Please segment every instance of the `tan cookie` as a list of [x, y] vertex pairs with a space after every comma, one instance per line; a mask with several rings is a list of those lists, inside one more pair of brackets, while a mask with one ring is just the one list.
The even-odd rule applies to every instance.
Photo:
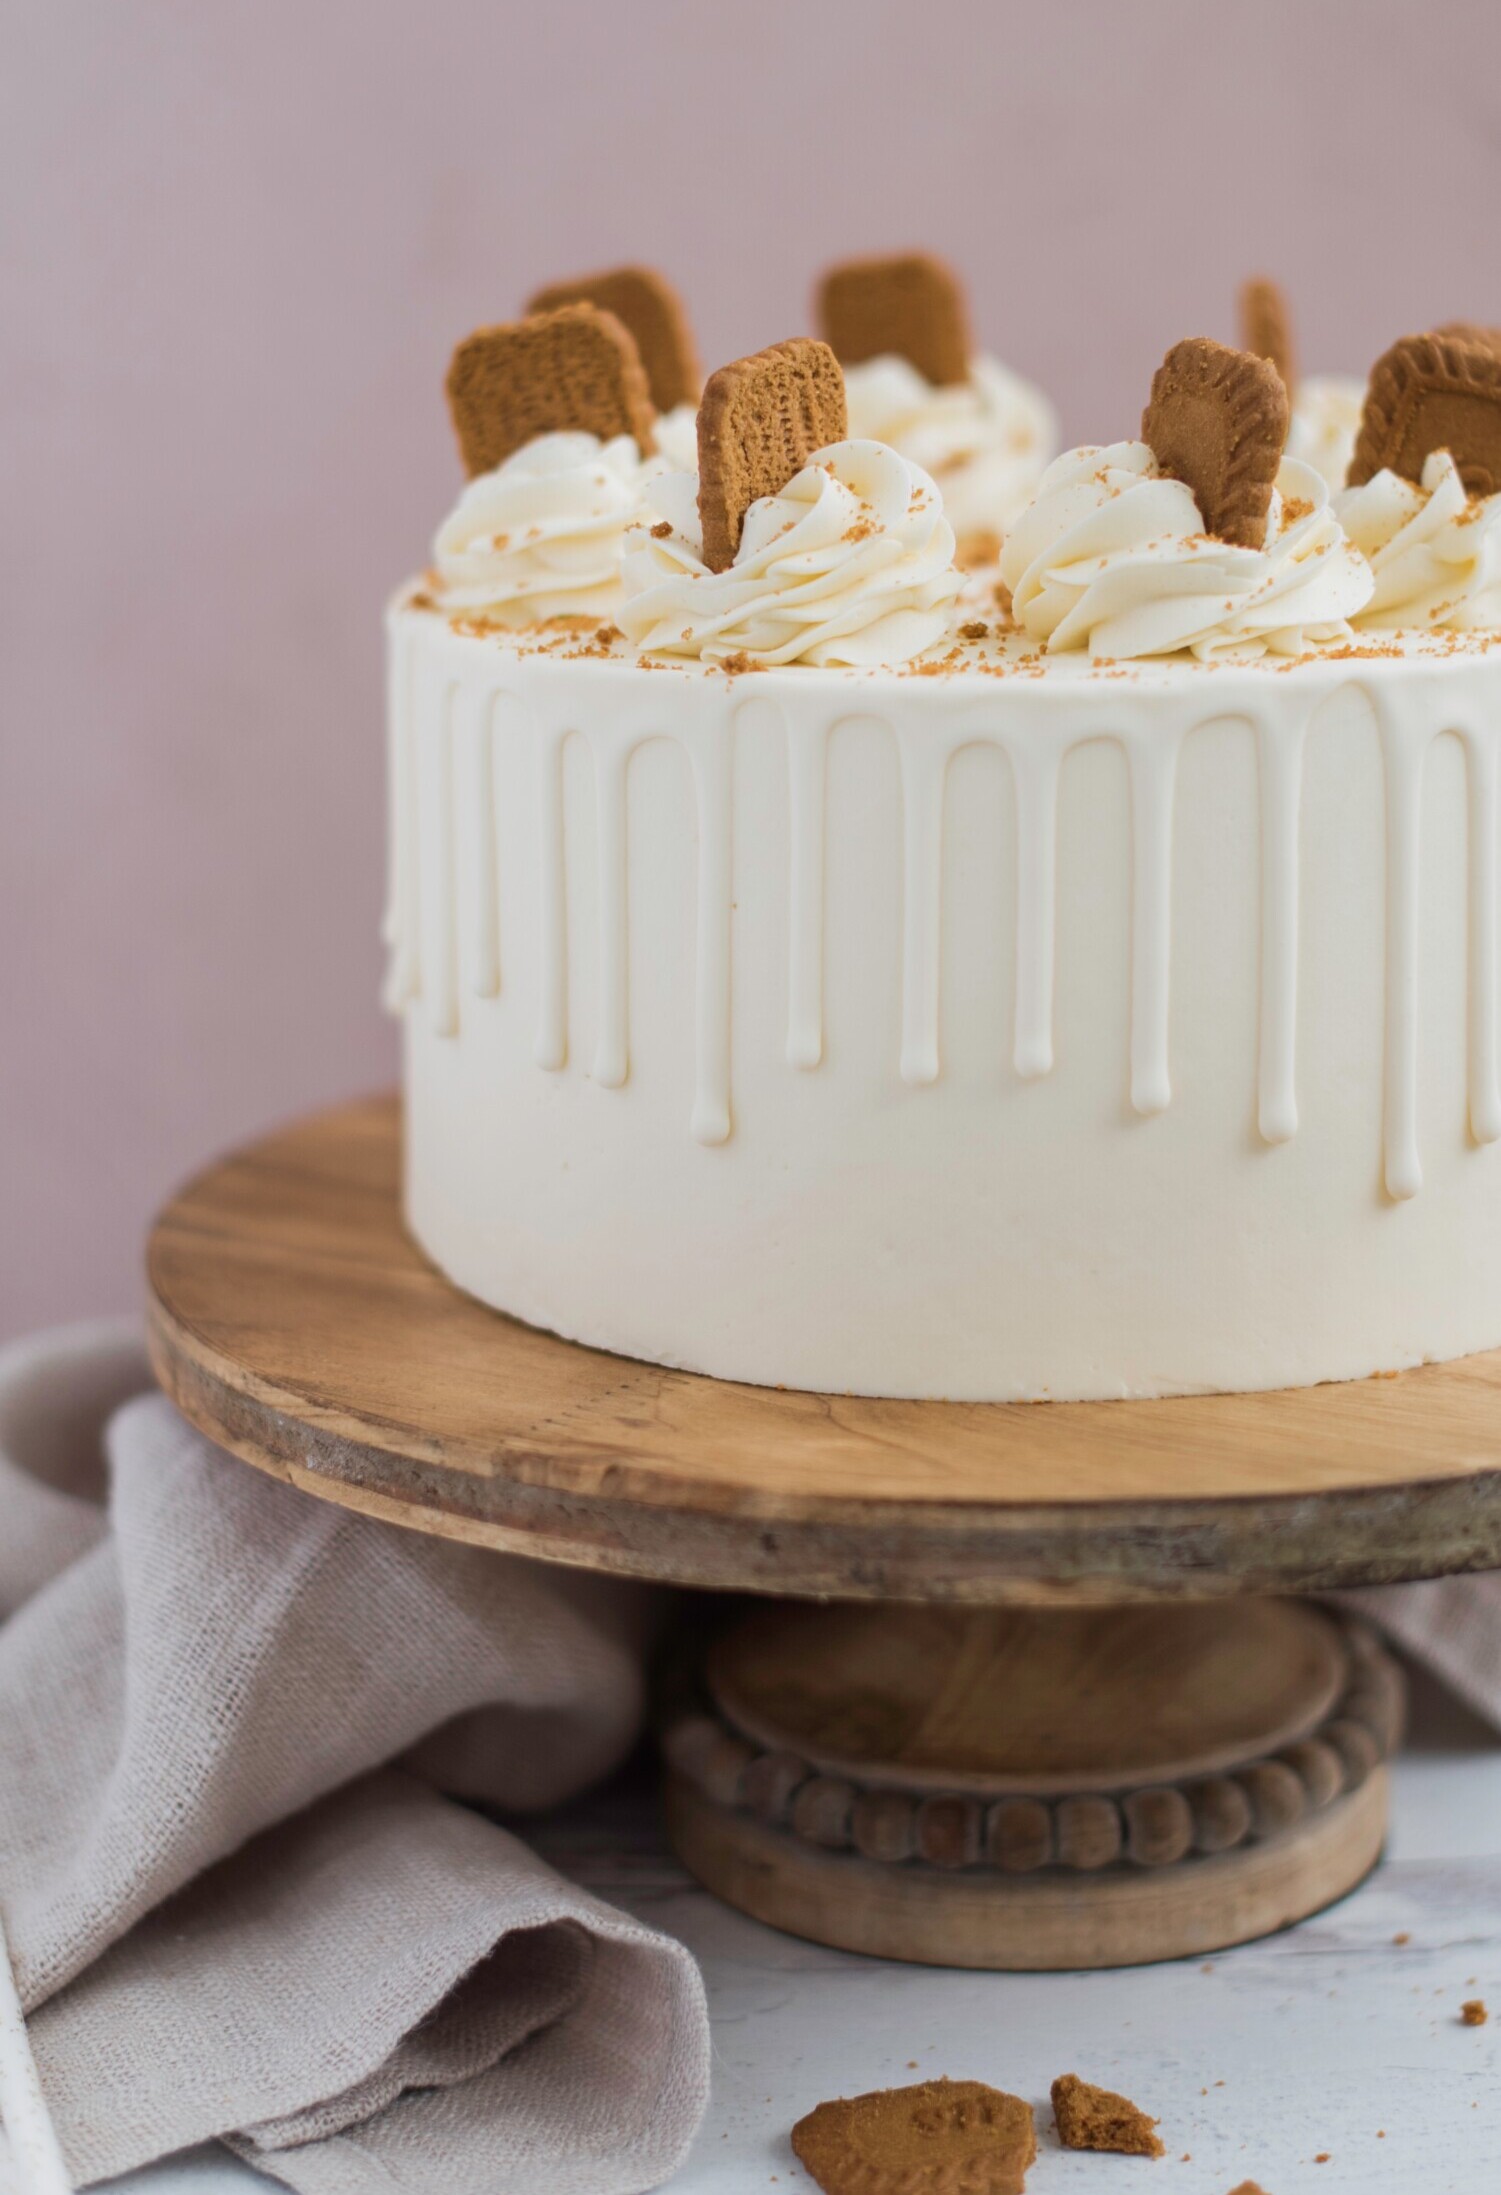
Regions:
[[1267, 278], [1257, 277], [1245, 281], [1239, 293], [1241, 347], [1254, 356], [1269, 360], [1276, 368], [1291, 397], [1295, 387], [1295, 365], [1290, 316], [1285, 296], [1279, 285]]
[[793, 2149], [824, 2195], [1019, 2195], [1037, 2150], [1033, 2113], [1025, 2101], [977, 2082], [938, 2080], [821, 2104], [792, 2129]]
[[816, 294], [819, 323], [826, 340], [844, 366], [892, 353], [905, 357], [931, 384], [943, 386], [968, 379], [972, 348], [964, 290], [956, 274], [938, 258], [925, 254], [905, 254], [840, 262], [823, 275]]
[[1466, 321], [1453, 321], [1442, 325], [1433, 331], [1439, 337], [1452, 337], [1501, 350], [1501, 327]]
[[1267, 517], [1288, 428], [1289, 400], [1282, 378], [1270, 361], [1200, 338], [1182, 341], [1169, 351], [1155, 376], [1140, 430], [1164, 472], [1184, 482], [1195, 495], [1207, 533], [1234, 545], [1260, 549], [1265, 544]]
[[1470, 495], [1489, 495], [1501, 491], [1501, 347], [1474, 335], [1435, 333], [1406, 337], [1391, 347], [1372, 369], [1347, 483], [1360, 486], [1384, 468], [1417, 483], [1427, 456], [1437, 449], [1449, 450]]
[[693, 337], [681, 298], [667, 279], [650, 267], [628, 266], [549, 285], [536, 293], [526, 308], [530, 314], [549, 311], [574, 303], [589, 303], [614, 314], [634, 336], [646, 373], [653, 404], [664, 413], [681, 403], [696, 403], [703, 379]]
[[1164, 2155], [1164, 2146], [1154, 2131], [1158, 2123], [1123, 2096], [1086, 2082], [1073, 2073], [1054, 2080], [1050, 2093], [1060, 2140], [1065, 2148], [1157, 2157]]
[[776, 345], [719, 369], [707, 382], [698, 412], [699, 503], [704, 560], [711, 571], [723, 571], [732, 563], [739, 544], [744, 515], [754, 500], [778, 493], [818, 449], [845, 439], [847, 424], [844, 385], [838, 362], [826, 344], [800, 337]]
[[653, 409], [637, 346], [626, 327], [612, 314], [583, 304], [476, 331], [455, 349], [447, 378], [447, 393], [464, 464], [470, 476], [492, 470], [523, 445], [542, 433], [563, 430], [589, 431], [606, 440], [625, 432], [634, 436], [644, 453], [652, 450]]

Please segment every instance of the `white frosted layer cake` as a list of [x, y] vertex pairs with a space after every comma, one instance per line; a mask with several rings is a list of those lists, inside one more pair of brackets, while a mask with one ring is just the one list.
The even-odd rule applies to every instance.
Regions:
[[1364, 639], [1331, 658], [1111, 663], [1027, 654], [1017, 636], [966, 643], [942, 666], [866, 671], [788, 667], [737, 677], [696, 662], [643, 665], [622, 642], [458, 631], [430, 608], [397, 607], [391, 616], [392, 1000], [406, 1010], [407, 1214], [418, 1240], [456, 1283], [500, 1309], [596, 1346], [739, 1380], [902, 1396], [1059, 1399], [1256, 1388], [1359, 1376], [1501, 1343], [1501, 1177], [1496, 946], [1501, 649], [1483, 635]]
[[414, 1236], [457, 1284], [498, 1309], [593, 1346], [739, 1381], [912, 1398], [1071, 1400], [1266, 1388], [1364, 1376], [1501, 1345], [1501, 907], [1501, 330], [1462, 324], [1392, 345], [1357, 404], [1343, 383], [1298, 384], [1280, 294], [1251, 283], [1245, 349], [1192, 337], [1165, 356], [1135, 439], [1052, 454], [1047, 401], [973, 345], [957, 278], [922, 254], [832, 268], [818, 291], [827, 343], [799, 337], [719, 369], [702, 390], [680, 300], [648, 269], [561, 285], [571, 303], [473, 334], [456, 350], [448, 388], [469, 482], [435, 538], [433, 567], [390, 610], [391, 1005], [405, 1016], [405, 1205]]

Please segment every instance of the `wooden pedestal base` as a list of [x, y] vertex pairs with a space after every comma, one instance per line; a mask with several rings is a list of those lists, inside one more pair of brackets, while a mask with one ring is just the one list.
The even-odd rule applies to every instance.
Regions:
[[840, 1606], [764, 1604], [709, 1655], [702, 1694], [668, 1729], [673, 1833], [688, 1865], [733, 1903], [797, 1934], [890, 1957], [977, 1966], [1074, 1967], [1202, 1954], [1307, 1915], [1354, 1885], [1378, 1855], [1401, 1687], [1391, 1663], [1361, 1631], [1317, 1610], [1263, 1597], [1501, 1566], [1501, 1350], [1387, 1379], [1279, 1393], [1052, 1406], [901, 1402], [745, 1388], [608, 1356], [523, 1327], [462, 1296], [420, 1257], [400, 1221], [398, 1107], [381, 1099], [301, 1121], [222, 1160], [181, 1191], [156, 1222], [149, 1249], [151, 1346], [163, 1387], [190, 1419], [224, 1447], [310, 1493], [414, 1529], [562, 1563], [696, 1587], [833, 1598]]
[[1232, 1604], [1067, 1611], [968, 1611], [943, 1608], [770, 1606], [741, 1621], [709, 1650], [700, 1698], [671, 1716], [665, 1730], [670, 1834], [685, 1865], [727, 1902], [792, 1934], [888, 1958], [969, 1967], [1027, 1969], [1106, 1967], [1210, 1952], [1290, 1924], [1348, 1892], [1374, 1864], [1385, 1836], [1386, 1762], [1401, 1720], [1401, 1680], [1392, 1662], [1363, 1628], [1302, 1604], [1249, 1600]]

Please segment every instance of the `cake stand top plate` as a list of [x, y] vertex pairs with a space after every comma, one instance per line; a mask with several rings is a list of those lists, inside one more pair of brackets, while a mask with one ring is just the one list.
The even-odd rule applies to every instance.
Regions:
[[406, 1236], [399, 1208], [399, 1104], [383, 1096], [303, 1119], [224, 1158], [184, 1188], [157, 1218], [148, 1247], [151, 1347], [160, 1382], [192, 1422], [239, 1456], [319, 1496], [425, 1532], [583, 1567], [700, 1586], [833, 1597], [1030, 1604], [1312, 1590], [1501, 1566], [1501, 1350], [1384, 1379], [1258, 1394], [1085, 1404], [995, 1405], [879, 1400], [737, 1386], [593, 1351], [507, 1319], [459, 1293]]

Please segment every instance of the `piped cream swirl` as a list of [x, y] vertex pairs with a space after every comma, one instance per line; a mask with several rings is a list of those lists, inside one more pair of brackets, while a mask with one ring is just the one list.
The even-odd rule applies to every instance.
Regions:
[[1366, 391], [1364, 383], [1345, 376], [1311, 377], [1298, 383], [1292, 403], [1286, 450], [1286, 455], [1311, 466], [1325, 481], [1333, 494], [1343, 489], [1359, 429]]
[[758, 500], [747, 512], [734, 564], [714, 573], [703, 562], [694, 475], [676, 471], [659, 473], [647, 489], [659, 525], [637, 524], [627, 544], [619, 625], [643, 653], [669, 653], [716, 660], [744, 657], [755, 663], [871, 667], [905, 663], [942, 638], [963, 577], [954, 567], [954, 536], [935, 484], [921, 469], [877, 442], [851, 440], [819, 450], [779, 494]]
[[946, 513], [960, 541], [987, 534], [1002, 535], [1033, 493], [1057, 443], [1057, 421], [1051, 406], [1041, 392], [988, 355], [975, 358], [968, 381], [948, 386], [931, 384], [909, 361], [895, 354], [879, 356], [845, 369], [850, 437], [882, 441], [928, 473], [940, 488]]
[[658, 415], [653, 425], [657, 454], [669, 467], [696, 473], [698, 463], [697, 444], [697, 405], [685, 401]]
[[1207, 534], [1197, 503], [1187, 486], [1160, 473], [1153, 452], [1142, 442], [1068, 451], [1047, 469], [1034, 500], [1006, 538], [999, 567], [1017, 623], [1052, 652], [1080, 648], [1097, 658], [1120, 659], [1189, 651], [1201, 658], [1291, 655], [1350, 635], [1348, 620], [1369, 600], [1373, 582], [1366, 560], [1345, 538], [1320, 475], [1294, 460], [1284, 460], [1269, 515], [1265, 547], [1236, 547]]
[[1357, 621], [1366, 628], [1501, 628], [1501, 496], [1470, 499], [1450, 453], [1437, 449], [1426, 458], [1419, 486], [1386, 469], [1338, 497], [1336, 507], [1347, 534], [1369, 559], [1375, 576], [1375, 591]]
[[644, 512], [643, 489], [646, 474], [636, 442], [626, 434], [604, 442], [588, 432], [558, 432], [535, 437], [492, 471], [470, 480], [434, 540], [434, 560], [443, 608], [479, 612], [517, 626], [564, 616], [613, 616], [619, 605], [621, 556], [626, 528]]

